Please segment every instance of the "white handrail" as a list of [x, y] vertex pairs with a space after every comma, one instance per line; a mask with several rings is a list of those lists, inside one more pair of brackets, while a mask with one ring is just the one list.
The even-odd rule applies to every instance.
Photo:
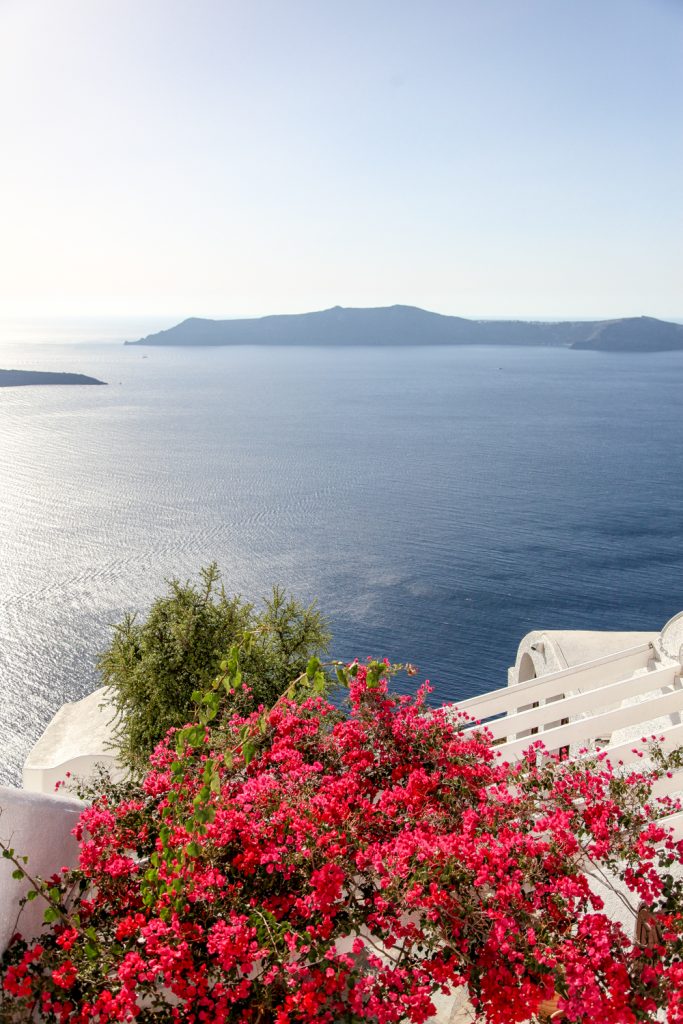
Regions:
[[[590, 690], [528, 710], [512, 714], [487, 724], [487, 728], [492, 732], [494, 739], [516, 735], [524, 731], [566, 718], [572, 719], [578, 714], [620, 703], [626, 699], [674, 684], [681, 671], [681, 665], [675, 664], [622, 680], [604, 687]], [[681, 708], [683, 711], [683, 690], [681, 696]]]
[[[563, 691], [563, 685], [568, 679], [577, 684], [567, 689], [594, 689], [630, 675], [639, 668], [646, 668], [654, 647], [648, 642], [590, 662], [585, 662], [571, 668], [551, 673], [467, 699], [454, 705], [454, 710], [463, 711], [481, 720], [541, 699], [554, 696]], [[610, 665], [619, 671], [608, 671]]]
[[652, 789], [652, 795], [655, 799], [683, 791], [683, 768], [670, 773], [670, 775], [665, 775], [654, 782]]
[[[638, 724], [645, 724], [662, 716], [683, 711], [683, 690], [675, 690], [661, 696], [567, 724], [546, 730], [540, 737], [526, 737], [505, 743], [497, 748], [506, 760], [517, 757], [525, 751], [537, 739], [541, 737], [546, 748], [552, 750], [579, 743], [585, 743], [600, 737], [611, 734], [614, 730]], [[561, 702], [556, 705], [561, 708]]]
[[[640, 759], [636, 751], [641, 752], [647, 757], [647, 745], [634, 739], [603, 748], [613, 766], [620, 763], [627, 764]], [[661, 748], [665, 751], [674, 749], [683, 745], [683, 724], [677, 724], [656, 732], [656, 738], [660, 743]], [[647, 718], [643, 723], [644, 728], [648, 725]], [[651, 736], [647, 736], [648, 742], [651, 740]]]
[[661, 818], [658, 823], [664, 827], [672, 829], [674, 837], [677, 840], [683, 839], [683, 811]]

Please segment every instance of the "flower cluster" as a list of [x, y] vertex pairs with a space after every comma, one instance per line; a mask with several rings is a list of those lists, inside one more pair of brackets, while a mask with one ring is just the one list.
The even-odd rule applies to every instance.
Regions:
[[[682, 976], [683, 891], [671, 866], [683, 860], [683, 851], [655, 821], [648, 775], [617, 776], [601, 758], [570, 763], [539, 755], [535, 747], [516, 765], [502, 763], [486, 732], [448, 710], [427, 707], [424, 687], [415, 698], [393, 696], [373, 665], [349, 670], [349, 711], [343, 712], [319, 695], [280, 700], [272, 710], [243, 718], [207, 698], [210, 713], [157, 747], [139, 793], [118, 800], [104, 795], [84, 811], [76, 831], [81, 851], [80, 866], [39, 894], [48, 902], [48, 924], [39, 944], [16, 939], [6, 956], [2, 977], [7, 1021], [39, 1018], [61, 1024], [170, 1021], [179, 1024], [332, 1024], [336, 1021], [423, 1024], [434, 1012], [433, 995], [465, 986], [483, 1022], [509, 1024], [530, 1019], [553, 997], [567, 1021], [625, 1024], [652, 1020], [664, 1006], [669, 1024], [683, 1024]], [[635, 904], [645, 901], [660, 923], [658, 943], [642, 949], [608, 916], [590, 881], [594, 870], [621, 881]]]

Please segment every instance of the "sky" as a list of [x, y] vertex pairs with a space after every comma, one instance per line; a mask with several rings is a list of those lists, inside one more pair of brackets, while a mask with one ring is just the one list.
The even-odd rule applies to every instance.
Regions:
[[472, 317], [583, 318], [641, 315], [683, 320], [683, 0], [0, 0], [0, 317], [119, 316], [132, 317], [247, 316], [344, 306], [416, 305], [446, 313]]

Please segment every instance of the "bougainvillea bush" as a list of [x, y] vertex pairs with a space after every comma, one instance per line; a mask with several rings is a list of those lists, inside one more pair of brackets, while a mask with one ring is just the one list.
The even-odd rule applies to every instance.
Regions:
[[[198, 693], [199, 719], [158, 745], [140, 790], [126, 797], [103, 795], [84, 811], [77, 830], [81, 865], [34, 889], [46, 907], [46, 930], [40, 941], [13, 940], [3, 965], [4, 1020], [108, 1024], [113, 1021], [276, 1024], [424, 1022], [434, 1013], [433, 995], [465, 986], [483, 1022], [510, 1024], [539, 1014], [553, 996], [566, 1021], [618, 1024], [655, 1020], [660, 1007], [670, 1024], [682, 1023], [683, 892], [672, 868], [683, 852], [656, 822], [649, 775], [616, 775], [600, 757], [568, 763], [530, 752], [519, 764], [503, 765], [485, 732], [444, 710], [429, 709], [423, 687], [416, 697], [391, 696], [382, 664], [344, 667], [338, 674], [349, 686], [349, 709], [340, 710], [323, 696], [324, 679], [317, 662], [272, 709], [236, 715], [230, 695], [241, 686], [238, 652], [233, 651], [227, 670], [205, 694]], [[620, 878], [634, 907], [646, 902], [658, 921], [657, 942], [642, 949], [607, 916], [589, 881], [594, 873]]]

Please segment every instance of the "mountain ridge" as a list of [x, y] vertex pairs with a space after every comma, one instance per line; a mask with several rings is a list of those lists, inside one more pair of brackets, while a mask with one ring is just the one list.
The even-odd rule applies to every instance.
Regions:
[[493, 345], [561, 347], [602, 351], [646, 352], [683, 350], [683, 325], [645, 316], [586, 321], [475, 320], [428, 311], [414, 306], [395, 305], [386, 307], [333, 307], [328, 309], [297, 314], [276, 314], [250, 319], [217, 320], [191, 317], [170, 328], [124, 344], [131, 345], [214, 347], [234, 345], [383, 346], [464, 345]]

